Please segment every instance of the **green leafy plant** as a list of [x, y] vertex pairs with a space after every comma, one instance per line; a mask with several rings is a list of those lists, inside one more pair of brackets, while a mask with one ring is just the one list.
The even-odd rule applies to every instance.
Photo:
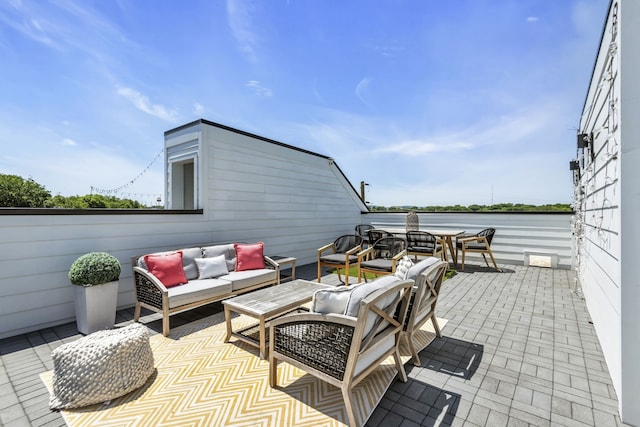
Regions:
[[121, 272], [121, 267], [117, 258], [105, 252], [92, 252], [81, 256], [72, 264], [69, 273], [69, 279], [73, 285], [90, 286], [97, 285], [118, 280]]

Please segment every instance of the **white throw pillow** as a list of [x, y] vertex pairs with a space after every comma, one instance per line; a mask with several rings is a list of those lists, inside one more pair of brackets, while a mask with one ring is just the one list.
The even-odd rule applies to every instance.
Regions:
[[410, 268], [414, 265], [413, 261], [407, 256], [404, 256], [398, 261], [394, 275], [398, 278], [402, 280], [406, 279], [407, 272], [408, 272]]
[[198, 279], [204, 279], [217, 277], [228, 274], [228, 272], [225, 255], [219, 255], [219, 256], [208, 258], [196, 258], [195, 261], [199, 272]]
[[345, 314], [346, 309], [354, 286], [344, 287], [337, 287], [334, 289], [322, 289], [315, 292], [312, 298], [311, 312], [325, 314]]

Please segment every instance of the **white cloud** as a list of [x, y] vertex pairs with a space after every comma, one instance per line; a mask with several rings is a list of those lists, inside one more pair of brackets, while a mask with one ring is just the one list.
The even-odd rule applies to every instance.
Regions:
[[254, 30], [253, 15], [257, 8], [256, 4], [248, 0], [227, 0], [227, 11], [228, 23], [234, 37], [239, 45], [240, 49], [250, 62], [257, 62], [256, 52], [259, 45], [259, 36]]
[[373, 79], [366, 77], [359, 81], [355, 89], [355, 93], [358, 98], [365, 104], [367, 104], [367, 103], [364, 98], [364, 96], [370, 85]]
[[151, 115], [172, 123], [176, 122], [178, 118], [178, 114], [176, 110], [170, 110], [160, 104], [152, 104], [149, 98], [132, 88], [121, 87], [117, 89], [117, 93], [132, 103], [139, 110]]
[[263, 96], [270, 97], [273, 95], [273, 91], [270, 89], [263, 86], [261, 86], [260, 82], [255, 80], [250, 80], [245, 83], [245, 86], [252, 89], [258, 96]]
[[528, 18], [527, 16], [526, 22], [530, 23], [534, 23], [539, 21], [539, 18], [534, 16], [529, 16]]
[[193, 112], [196, 116], [203, 117], [205, 113], [205, 107], [201, 104], [197, 102], [193, 104]]
[[67, 146], [77, 146], [77, 142], [69, 138], [64, 138], [62, 142], [62, 145]]

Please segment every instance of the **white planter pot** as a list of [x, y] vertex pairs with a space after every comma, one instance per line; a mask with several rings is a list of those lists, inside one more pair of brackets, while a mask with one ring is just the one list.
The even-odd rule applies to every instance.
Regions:
[[119, 281], [115, 281], [93, 286], [73, 286], [76, 288], [75, 303], [77, 328], [79, 332], [86, 335], [99, 330], [109, 329], [114, 328], [117, 305], [118, 285]]

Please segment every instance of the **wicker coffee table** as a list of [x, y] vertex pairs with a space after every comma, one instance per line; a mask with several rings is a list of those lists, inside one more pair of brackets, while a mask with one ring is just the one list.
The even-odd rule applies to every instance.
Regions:
[[[281, 316], [297, 309], [303, 304], [311, 301], [313, 294], [320, 289], [330, 289], [334, 286], [299, 279], [285, 283], [258, 290], [222, 301], [225, 313], [226, 331], [225, 344], [233, 336], [260, 349], [260, 359], [266, 359], [267, 353], [267, 322], [271, 319]], [[232, 330], [231, 318], [233, 312], [257, 319], [260, 323], [236, 331]]]

